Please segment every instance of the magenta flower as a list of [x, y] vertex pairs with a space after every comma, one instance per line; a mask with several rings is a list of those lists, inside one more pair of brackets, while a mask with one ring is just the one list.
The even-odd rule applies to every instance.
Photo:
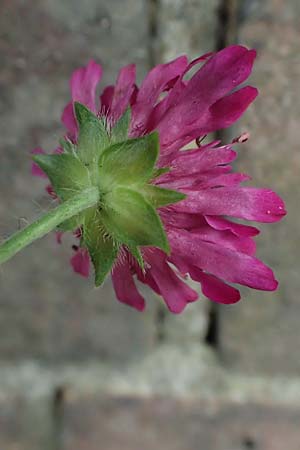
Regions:
[[[180, 313], [188, 303], [197, 300], [198, 295], [186, 282], [187, 276], [200, 283], [203, 294], [213, 301], [226, 304], [236, 303], [240, 298], [239, 290], [227, 283], [235, 283], [259, 290], [273, 291], [278, 287], [272, 270], [256, 258], [253, 237], [260, 232], [256, 227], [235, 223], [230, 217], [260, 222], [276, 222], [285, 215], [284, 202], [270, 189], [261, 189], [240, 185], [250, 179], [246, 174], [232, 172], [230, 164], [237, 156], [231, 145], [222, 145], [217, 141], [202, 145], [200, 139], [209, 133], [229, 127], [238, 120], [257, 95], [257, 90], [249, 85], [236, 90], [250, 75], [256, 52], [240, 46], [231, 46], [215, 54], [207, 54], [189, 63], [185, 56], [153, 68], [138, 88], [135, 82], [135, 65], [130, 65], [121, 69], [115, 85], [107, 86], [101, 94], [99, 107], [96, 98], [96, 89], [102, 75], [102, 68], [93, 61], [73, 73], [71, 80], [72, 101], [64, 109], [62, 120], [67, 130], [66, 140], [62, 142], [55, 156], [60, 165], [50, 164], [49, 156], [39, 155], [41, 149], [35, 150], [33, 174], [49, 176], [52, 186], [49, 192], [64, 201], [68, 191], [79, 189], [84, 185], [98, 185], [104, 199], [96, 208], [64, 225], [61, 230], [74, 230], [78, 239], [71, 261], [74, 271], [88, 277], [90, 258], [94, 264], [97, 286], [110, 271], [117, 299], [142, 311], [146, 303], [136, 287], [136, 279], [147, 285], [163, 298], [171, 312]], [[69, 179], [63, 184], [55, 178], [64, 170], [68, 172]], [[185, 77], [194, 65], [202, 65], [188, 81]], [[183, 150], [185, 146], [194, 141], [194, 149]]]

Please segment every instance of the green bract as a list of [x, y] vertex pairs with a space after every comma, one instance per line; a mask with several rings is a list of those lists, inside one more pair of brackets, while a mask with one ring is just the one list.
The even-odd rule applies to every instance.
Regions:
[[121, 248], [124, 245], [143, 269], [143, 258], [139, 247], [146, 246], [158, 247], [168, 254], [170, 249], [166, 234], [156, 208], [180, 201], [185, 198], [185, 194], [153, 186], [150, 182], [170, 169], [155, 167], [159, 154], [159, 141], [157, 131], [139, 138], [129, 139], [128, 135], [131, 113], [129, 108], [111, 129], [104, 120], [97, 117], [87, 108], [78, 102], [74, 107], [79, 128], [78, 143], [74, 144], [68, 140], [61, 142], [63, 153], [50, 155], [36, 155], [32, 158], [48, 176], [55, 192], [62, 203], [68, 200], [72, 197], [90, 188], [97, 188], [99, 193], [99, 201], [97, 205], [87, 209], [64, 222], [58, 227], [62, 230], [75, 230], [80, 227], [82, 231], [81, 245], [87, 247], [95, 269], [95, 284], [100, 285], [111, 270]]

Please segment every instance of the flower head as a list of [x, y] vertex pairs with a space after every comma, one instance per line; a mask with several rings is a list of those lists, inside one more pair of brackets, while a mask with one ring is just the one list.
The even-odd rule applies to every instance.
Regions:
[[[213, 301], [228, 304], [237, 302], [240, 298], [239, 290], [227, 283], [235, 283], [262, 290], [276, 290], [277, 283], [271, 270], [255, 257], [255, 245], [252, 238], [260, 232], [254, 227], [234, 222], [231, 218], [268, 222], [279, 221], [285, 213], [283, 201], [271, 190], [240, 186], [249, 178], [246, 174], [232, 172], [230, 164], [237, 156], [231, 145], [220, 145], [219, 140], [203, 145], [200, 139], [209, 133], [231, 126], [240, 117], [257, 95], [257, 90], [250, 86], [236, 88], [250, 76], [256, 51], [239, 46], [231, 46], [215, 54], [207, 54], [189, 63], [185, 56], [153, 68], [138, 88], [135, 82], [135, 65], [130, 65], [121, 69], [115, 85], [107, 86], [101, 94], [99, 107], [96, 98], [96, 89], [102, 75], [102, 68], [93, 61], [73, 73], [71, 80], [72, 101], [65, 108], [61, 118], [68, 131], [58, 150], [53, 155], [46, 155], [39, 149], [35, 151], [33, 173], [48, 176], [51, 183], [50, 192], [64, 202], [77, 192], [96, 186], [99, 191], [99, 203], [60, 225], [60, 231], [73, 230], [78, 240], [71, 262], [74, 270], [84, 276], [88, 276], [90, 259], [94, 265], [96, 285], [101, 284], [110, 272], [118, 300], [142, 311], [146, 303], [136, 287], [136, 278], [163, 297], [170, 311], [178, 313], [199, 296], [185, 281], [187, 276], [201, 284], [203, 294]], [[194, 65], [202, 65], [187, 81], [185, 77]], [[182, 148], [191, 142], [195, 143], [193, 148], [187, 150]]]

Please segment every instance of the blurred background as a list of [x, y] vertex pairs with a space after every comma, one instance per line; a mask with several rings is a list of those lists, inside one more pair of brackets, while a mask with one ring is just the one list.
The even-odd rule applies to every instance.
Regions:
[[182, 53], [188, 54], [190, 58], [238, 42], [258, 49], [258, 58], [251, 81], [260, 91], [260, 96], [236, 127], [220, 137], [227, 140], [248, 130], [252, 138], [239, 149], [237, 168], [251, 174], [255, 184], [275, 189], [287, 202], [288, 216], [280, 223], [261, 227], [262, 235], [258, 237], [259, 257], [273, 267], [281, 287], [275, 294], [243, 290], [243, 301], [235, 306], [214, 307], [202, 298], [179, 316], [171, 316], [157, 298], [148, 295], [148, 309], [143, 315], [117, 302], [109, 282], [96, 291], [91, 282], [74, 275], [69, 265], [71, 238], [65, 237], [60, 247], [52, 234], [29, 247], [0, 269], [0, 448], [4, 450], [154, 450], [300, 450], [300, 347], [299, 214], [300, 26], [300, 0], [101, 0], [0, 0], [0, 231], [2, 238], [39, 215], [48, 204], [44, 191], [44, 181], [31, 177], [29, 151], [38, 146], [52, 151], [63, 132], [59, 117], [69, 97], [68, 80], [73, 70], [93, 58], [104, 66], [104, 84], [114, 81], [120, 66], [133, 62], [137, 64], [139, 81], [153, 64], [166, 61]]

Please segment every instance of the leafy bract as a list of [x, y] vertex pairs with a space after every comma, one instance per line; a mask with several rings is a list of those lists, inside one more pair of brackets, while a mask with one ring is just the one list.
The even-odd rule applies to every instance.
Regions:
[[154, 207], [157, 208], [168, 205], [169, 204], [173, 204], [178, 202], [186, 198], [186, 195], [180, 192], [173, 190], [165, 189], [153, 185], [147, 184], [142, 187], [141, 192]]
[[74, 231], [80, 227], [82, 231], [81, 245], [87, 248], [95, 269], [95, 284], [99, 287], [113, 267], [121, 247], [129, 252], [144, 271], [142, 246], [158, 247], [168, 254], [170, 250], [167, 237], [156, 208], [183, 200], [186, 196], [179, 192], [162, 188], [151, 184], [151, 180], [169, 171], [167, 167], [155, 168], [159, 153], [159, 140], [158, 133], [154, 132], [138, 138], [128, 139], [128, 132], [131, 116], [130, 107], [109, 131], [104, 121], [99, 120], [86, 106], [75, 102], [74, 106], [79, 128], [78, 142], [75, 144], [67, 139], [60, 141], [64, 153], [51, 155], [37, 154], [32, 158], [48, 176], [55, 192], [61, 201], [65, 201], [91, 186], [99, 188], [99, 203], [62, 223], [57, 229], [64, 231]]
[[80, 158], [86, 165], [90, 164], [94, 161], [97, 161], [102, 151], [109, 146], [109, 136], [104, 122], [98, 118], [85, 106], [79, 102], [75, 102], [74, 105], [75, 113], [79, 128], [78, 144], [77, 151]]
[[144, 262], [142, 253], [139, 247], [131, 245], [127, 245], [128, 249], [131, 254], [135, 259], [142, 270], [144, 271]]
[[106, 276], [111, 271], [118, 254], [119, 246], [106, 231], [97, 208], [93, 208], [86, 217], [83, 227], [83, 240], [88, 249], [92, 261], [94, 266], [95, 274], [95, 285], [98, 286], [102, 284]]
[[66, 139], [60, 139], [60, 145], [62, 148], [64, 152], [64, 153], [68, 153], [74, 155], [76, 154], [76, 145], [71, 142], [70, 140]]
[[83, 223], [84, 223], [85, 213], [85, 212], [78, 214], [71, 218], [61, 223], [57, 228], [58, 231], [64, 231], [62, 232], [70, 231], [74, 231], [79, 228], [80, 228]]
[[154, 179], [160, 177], [160, 176], [169, 172], [170, 172], [171, 168], [169, 167], [163, 167], [161, 168], [157, 168], [153, 171], [152, 178]]
[[65, 201], [80, 192], [91, 186], [89, 172], [83, 163], [75, 156], [67, 153], [55, 154], [50, 155], [40, 154], [34, 155], [33, 159], [46, 174], [48, 177], [52, 185], [55, 192], [61, 200]]
[[152, 205], [144, 199], [141, 194], [131, 189], [123, 187], [118, 187], [109, 194], [107, 196], [106, 206], [101, 213], [104, 225], [116, 239], [129, 247], [148, 246], [154, 246], [162, 249], [168, 254], [169, 248], [168, 240], [159, 217]]
[[128, 107], [124, 113], [116, 123], [112, 129], [111, 132], [111, 139], [112, 143], [117, 143], [125, 141], [128, 139], [128, 134], [131, 117], [131, 111], [129, 107]]
[[117, 185], [129, 186], [135, 184], [145, 183], [151, 177], [159, 152], [159, 145], [158, 134], [155, 132], [140, 138], [132, 139], [119, 143], [114, 144], [106, 149], [103, 153], [99, 163], [99, 182], [110, 187]]

